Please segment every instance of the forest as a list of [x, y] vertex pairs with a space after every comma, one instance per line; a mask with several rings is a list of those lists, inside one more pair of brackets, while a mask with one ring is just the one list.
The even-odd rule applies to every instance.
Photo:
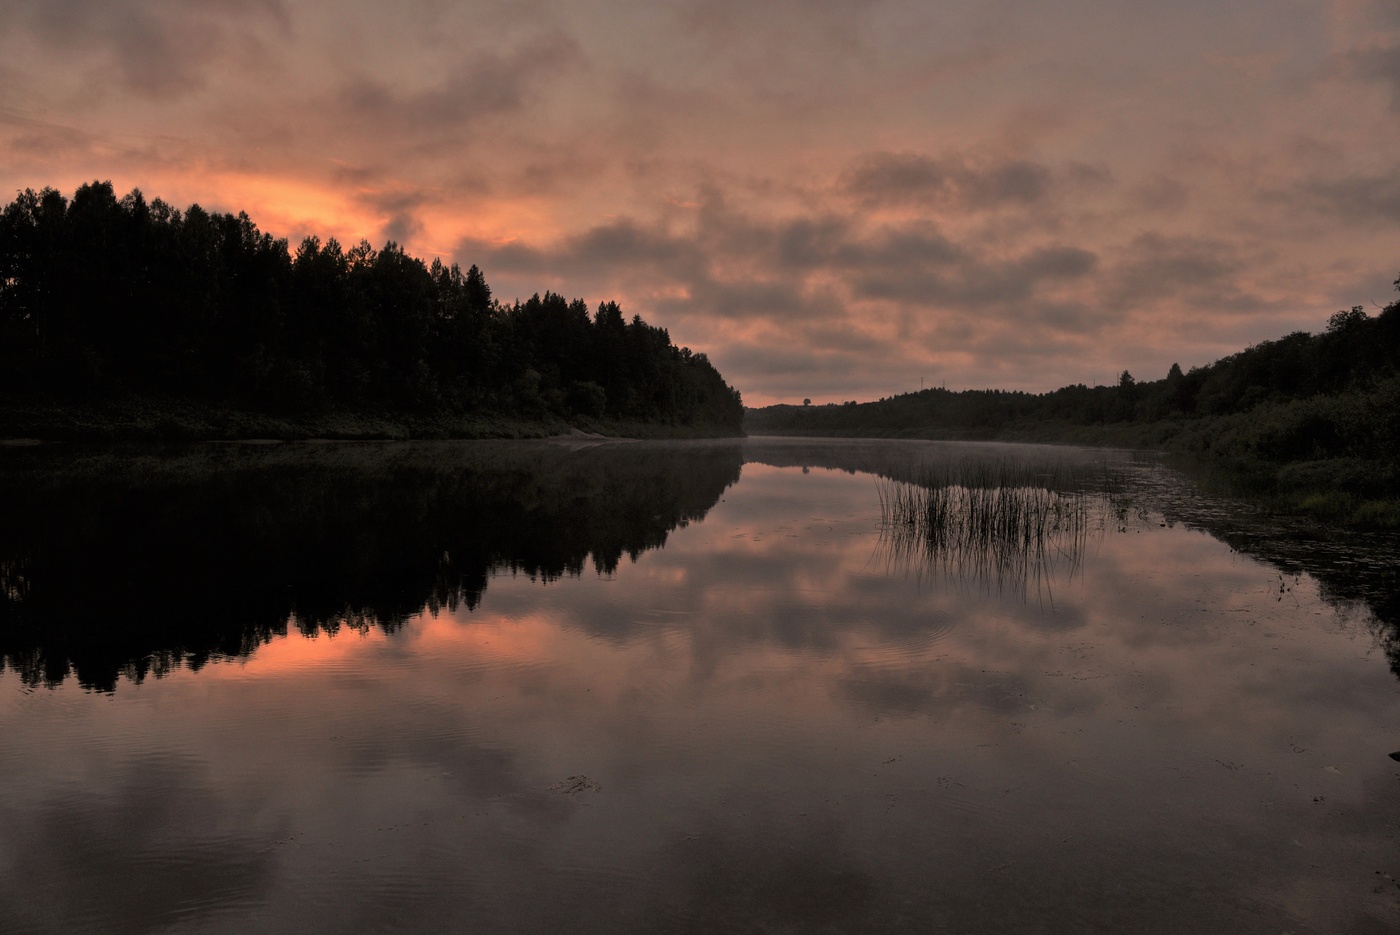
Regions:
[[[82, 419], [64, 419], [74, 411], [97, 408], [122, 417], [145, 406], [165, 413], [238, 412], [285, 418], [274, 425], [316, 425], [314, 416], [371, 412], [434, 427], [428, 434], [471, 434], [453, 428], [508, 420], [601, 429], [649, 426], [658, 434], [737, 435], [743, 403], [704, 355], [672, 344], [668, 331], [624, 314], [614, 301], [590, 306], [550, 292], [506, 305], [494, 297], [480, 269], [418, 260], [391, 241], [377, 251], [365, 240], [346, 250], [335, 239], [306, 238], [294, 248], [258, 228], [246, 214], [216, 214], [193, 205], [182, 211], [135, 190], [119, 199], [109, 181], [80, 186], [71, 199], [51, 188], [24, 191], [0, 212], [0, 435], [52, 431], [81, 434]], [[171, 435], [236, 434], [236, 420], [185, 419]]]
[[866, 403], [773, 406], [746, 411], [745, 430], [751, 434], [1067, 442], [1161, 449], [1233, 469], [1263, 491], [1280, 496], [1286, 506], [1370, 525], [1400, 525], [1400, 474], [1395, 453], [1400, 452], [1400, 301], [1372, 316], [1359, 306], [1333, 314], [1321, 333], [1298, 332], [1258, 344], [1210, 364], [1184, 371], [1174, 363], [1164, 379], [1140, 382], [1125, 370], [1113, 386], [1072, 385], [1041, 394], [1011, 391], [926, 389]]

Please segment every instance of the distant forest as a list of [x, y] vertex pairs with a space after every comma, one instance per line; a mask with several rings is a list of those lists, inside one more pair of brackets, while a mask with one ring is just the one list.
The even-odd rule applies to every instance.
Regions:
[[1165, 379], [1139, 382], [1125, 370], [1115, 386], [1068, 386], [1042, 394], [996, 390], [923, 390], [866, 403], [782, 405], [746, 410], [745, 429], [751, 434], [1061, 441], [1169, 449], [1251, 467], [1280, 486], [1311, 496], [1320, 513], [1366, 508], [1366, 498], [1393, 498], [1384, 509], [1388, 524], [1396, 517], [1393, 499], [1400, 494], [1400, 301], [1369, 317], [1361, 306], [1334, 314], [1321, 334], [1298, 332], [1256, 345], [1208, 365], [1184, 371], [1174, 363]]
[[0, 399], [12, 412], [35, 400], [77, 405], [133, 398], [180, 401], [278, 414], [348, 411], [494, 414], [513, 418], [678, 426], [700, 434], [738, 434], [742, 401], [703, 354], [672, 345], [669, 334], [605, 301], [591, 312], [585, 301], [548, 293], [506, 305], [494, 298], [479, 268], [423, 262], [390, 242], [378, 251], [363, 241], [347, 250], [336, 241], [308, 237], [295, 247], [260, 230], [246, 214], [213, 214], [193, 204], [183, 212], [135, 191], [119, 199], [108, 181], [80, 187], [70, 200], [54, 189], [24, 191], [0, 213]]

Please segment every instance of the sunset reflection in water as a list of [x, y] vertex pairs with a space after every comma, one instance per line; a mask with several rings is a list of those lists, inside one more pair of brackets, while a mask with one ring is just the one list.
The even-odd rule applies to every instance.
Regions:
[[1, 675], [0, 900], [19, 909], [0, 919], [4, 932], [301, 930], [652, 931], [911, 931], [948, 930], [1331, 931], [1373, 928], [1396, 918], [1396, 858], [1396, 681], [1376, 645], [1366, 609], [1326, 603], [1309, 576], [1290, 577], [1184, 525], [1104, 526], [1071, 576], [1053, 582], [1053, 598], [989, 590], [881, 560], [879, 508], [872, 474], [749, 463], [708, 512], [614, 570], [551, 578], [496, 568], [478, 604], [411, 615], [396, 629], [277, 636], [252, 651], [91, 694], [70, 679], [48, 689]]

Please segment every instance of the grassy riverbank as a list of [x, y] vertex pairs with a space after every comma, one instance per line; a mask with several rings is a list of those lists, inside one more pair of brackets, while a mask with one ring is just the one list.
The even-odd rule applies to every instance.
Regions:
[[[1400, 529], [1400, 377], [1390, 376], [1344, 389], [1300, 398], [1265, 399], [1225, 412], [1185, 412], [1147, 406], [1123, 407], [1115, 419], [1110, 405], [1137, 388], [1101, 388], [1085, 391], [1105, 397], [1101, 421], [1053, 415], [1044, 398], [1018, 394], [923, 394], [871, 403], [816, 407], [787, 406], [748, 411], [745, 427], [749, 434], [1029, 442], [1166, 451], [1176, 466], [1209, 484], [1222, 486], [1278, 511], [1314, 517], [1325, 522], [1364, 528]], [[1150, 403], [1151, 385], [1137, 394]]]
[[1331, 458], [1281, 463], [1243, 457], [1230, 457], [1168, 450], [1168, 462], [1207, 486], [1222, 488], [1225, 492], [1256, 501], [1277, 512], [1310, 517], [1325, 523], [1363, 529], [1400, 530], [1400, 503], [1393, 463], [1381, 459]]

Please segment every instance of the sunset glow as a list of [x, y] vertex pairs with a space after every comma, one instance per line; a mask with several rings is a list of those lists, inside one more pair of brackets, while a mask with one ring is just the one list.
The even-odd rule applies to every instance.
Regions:
[[1400, 242], [1400, 10], [1385, 0], [1094, 7], [1037, 3], [781, 2], [757, 8], [724, 0], [496, 3], [315, 4], [304, 0], [250, 0], [174, 7], [154, 0], [18, 0], [0, 14], [0, 183], [8, 200], [19, 190], [105, 179], [176, 205], [245, 212], [276, 237], [400, 242], [413, 255], [478, 266], [504, 302], [549, 289], [596, 303], [611, 298], [709, 356], [749, 404], [877, 398], [929, 385], [1047, 389], [1064, 384], [1110, 382], [1123, 368], [1151, 380], [1295, 330], [1318, 331], [1336, 309], [1391, 302]]

